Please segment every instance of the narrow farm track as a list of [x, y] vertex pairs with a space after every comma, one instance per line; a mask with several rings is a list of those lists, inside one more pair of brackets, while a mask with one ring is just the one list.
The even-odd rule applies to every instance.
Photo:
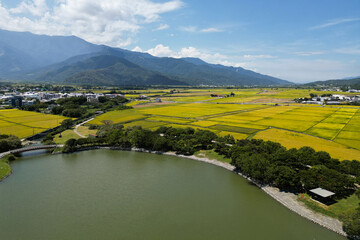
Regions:
[[95, 118], [91, 118], [81, 123], [76, 125], [74, 129], [74, 131], [76, 134], [82, 138], [86, 138], [87, 137], [79, 133], [77, 129], [79, 128], [77, 127], [79, 127], [90, 121], [91, 121]]

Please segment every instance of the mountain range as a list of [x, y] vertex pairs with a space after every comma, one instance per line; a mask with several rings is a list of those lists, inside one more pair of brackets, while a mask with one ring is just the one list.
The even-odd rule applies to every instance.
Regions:
[[217, 64], [210, 64], [198, 58], [182, 58], [156, 57], [146, 53], [132, 51], [100, 45], [96, 45], [74, 36], [55, 36], [37, 35], [26, 32], [16, 32], [0, 30], [0, 79], [33, 82], [42, 82], [64, 84], [118, 86], [131, 85], [139, 85], [143, 86], [156, 85], [188, 85], [192, 86], [203, 85], [212, 85], [223, 86], [227, 85], [244, 86], [263, 86], [286, 85], [293, 84], [288, 81], [265, 75], [238, 67], [230, 67]]
[[360, 77], [356, 77], [354, 78], [337, 79], [333, 80], [320, 81], [312, 82], [305, 85], [310, 86], [320, 86], [337, 87], [343, 87], [347, 88], [348, 87], [358, 89], [360, 89]]

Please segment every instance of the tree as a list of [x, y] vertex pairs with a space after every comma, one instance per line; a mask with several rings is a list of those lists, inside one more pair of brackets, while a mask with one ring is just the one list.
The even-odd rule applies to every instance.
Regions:
[[275, 183], [278, 188], [282, 190], [291, 190], [289, 189], [297, 190], [299, 189], [301, 185], [300, 183], [300, 179], [297, 172], [287, 166], [280, 166], [275, 168], [274, 173]]
[[60, 106], [54, 106], [51, 110], [52, 114], [58, 115], [62, 113], [64, 109], [64, 107]]
[[70, 153], [76, 151], [76, 139], [70, 138], [72, 139], [70, 139], [65, 142], [65, 147], [64, 145], [63, 152], [66, 153]]
[[304, 186], [305, 190], [309, 191], [314, 188], [320, 187], [331, 191], [335, 193], [335, 198], [340, 199], [351, 194], [354, 190], [355, 186], [355, 179], [345, 174], [340, 173], [333, 169], [329, 169], [323, 165], [317, 165], [319, 166], [314, 166], [308, 170], [304, 170], [300, 172], [301, 180]]
[[69, 108], [71, 109], [67, 109], [63, 110], [62, 115], [68, 117], [74, 118], [78, 118], [81, 117], [84, 112], [81, 108]]
[[342, 220], [343, 220], [343, 229], [347, 234], [350, 239], [360, 239], [360, 207], [358, 207], [354, 213], [346, 214], [345, 215]]
[[160, 137], [156, 137], [153, 142], [153, 147], [151, 148], [155, 151], [168, 151], [169, 149], [168, 140], [164, 137], [158, 136]]
[[195, 138], [202, 149], [209, 149], [212, 145], [212, 141], [216, 139], [217, 137], [215, 133], [207, 130], [197, 130], [194, 135]]
[[194, 147], [194, 140], [188, 140], [180, 139], [180, 140], [176, 142], [174, 146], [174, 150], [176, 151], [176, 154], [191, 155], [193, 155], [195, 152], [196, 151]]
[[235, 140], [233, 136], [229, 134], [227, 136], [226, 134], [223, 138], [223, 141], [228, 144], [235, 144]]
[[21, 148], [22, 146], [20, 139], [18, 137], [11, 135], [0, 135], [0, 152], [5, 152], [14, 149]]
[[70, 129], [73, 125], [73, 121], [70, 119], [66, 119], [61, 122], [61, 127], [65, 129]]
[[147, 136], [146, 136], [144, 131], [141, 130], [143, 129], [137, 129], [132, 131], [128, 134], [128, 136], [129, 140], [133, 147], [141, 148], [145, 147], [145, 140]]
[[108, 97], [101, 96], [99, 97], [98, 98], [99, 103], [104, 103], [110, 100]]

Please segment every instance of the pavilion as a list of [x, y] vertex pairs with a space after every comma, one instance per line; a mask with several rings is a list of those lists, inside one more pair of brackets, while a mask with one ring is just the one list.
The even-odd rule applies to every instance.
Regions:
[[329, 204], [329, 203], [333, 202], [332, 196], [333, 196], [336, 194], [332, 192], [325, 189], [323, 189], [319, 187], [320, 188], [311, 189], [310, 191], [313, 199], [317, 200], [318, 201], [325, 204]]

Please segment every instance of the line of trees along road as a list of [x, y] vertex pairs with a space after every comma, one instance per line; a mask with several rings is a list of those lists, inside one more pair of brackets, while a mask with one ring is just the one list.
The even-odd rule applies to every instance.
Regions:
[[[275, 186], [282, 190], [298, 193], [307, 192], [311, 189], [319, 187], [334, 191], [337, 201], [352, 194], [357, 190], [356, 183], [360, 184], [360, 161], [341, 161], [331, 158], [327, 152], [321, 151], [316, 151], [310, 147], [303, 147], [299, 149], [287, 149], [278, 143], [260, 140], [236, 140], [230, 135], [221, 138], [209, 130], [196, 130], [189, 128], [160, 127], [155, 131], [134, 127], [124, 129], [122, 125], [107, 121], [102, 125], [98, 127], [98, 138], [71, 139], [67, 141], [63, 150], [65, 153], [73, 152], [82, 147], [96, 145], [107, 145], [128, 148], [133, 147], [162, 152], [173, 151], [178, 154], [191, 155], [200, 150], [213, 150], [231, 160], [231, 164], [235, 166], [236, 170], [244, 174], [260, 184]], [[350, 213], [343, 217], [344, 228], [348, 233], [360, 235], [360, 224], [358, 225], [360, 213], [360, 206], [356, 213]]]

